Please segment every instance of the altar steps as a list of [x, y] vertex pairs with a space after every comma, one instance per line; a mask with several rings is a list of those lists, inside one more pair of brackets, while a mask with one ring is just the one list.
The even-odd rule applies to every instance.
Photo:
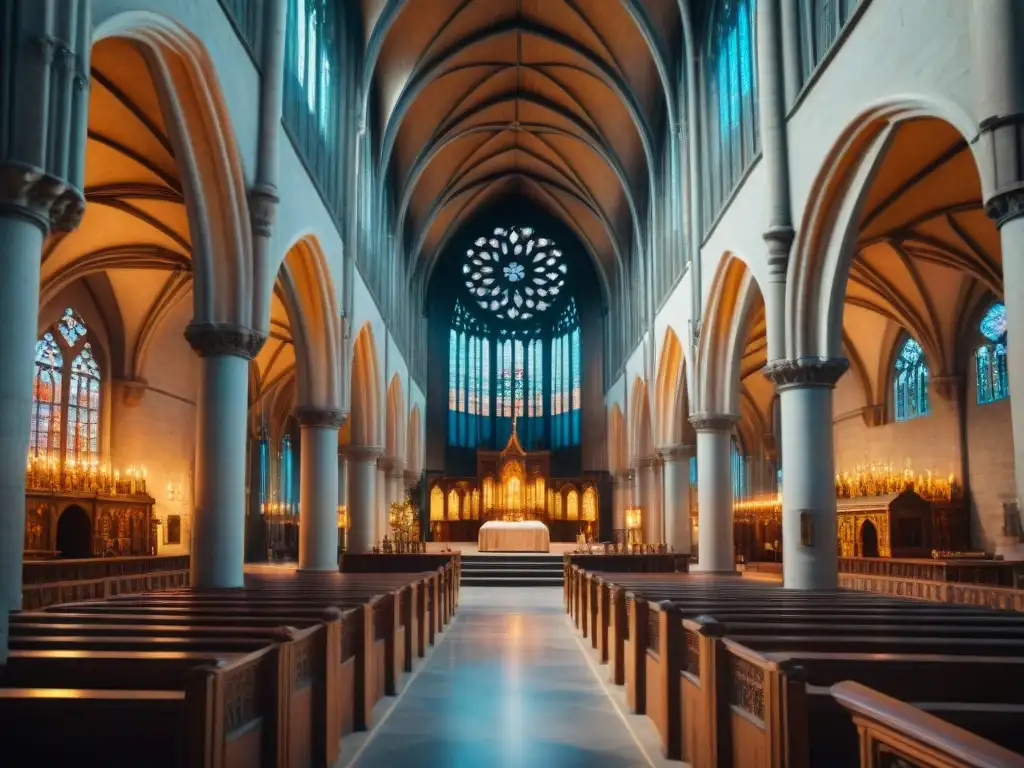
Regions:
[[563, 587], [563, 560], [559, 555], [513, 554], [487, 554], [485, 555], [463, 555], [461, 559], [461, 575], [460, 584], [464, 587], [535, 587], [540, 586]]

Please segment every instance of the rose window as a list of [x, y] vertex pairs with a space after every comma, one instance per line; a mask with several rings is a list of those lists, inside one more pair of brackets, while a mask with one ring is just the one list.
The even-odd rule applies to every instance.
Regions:
[[544, 312], [553, 305], [564, 286], [567, 269], [562, 252], [551, 239], [537, 236], [532, 228], [514, 226], [509, 228], [495, 227], [491, 236], [478, 238], [468, 250], [462, 268], [466, 287], [476, 304], [503, 319], [527, 321]]

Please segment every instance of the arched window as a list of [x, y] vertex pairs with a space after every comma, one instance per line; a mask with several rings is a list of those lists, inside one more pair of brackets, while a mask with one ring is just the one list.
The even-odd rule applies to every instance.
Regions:
[[746, 498], [748, 486], [747, 479], [747, 461], [739, 442], [734, 435], [731, 442], [731, 459], [732, 479], [733, 497], [735, 501], [740, 501]]
[[706, 178], [705, 230], [709, 229], [722, 206], [759, 151], [755, 41], [756, 0], [717, 0], [711, 14], [704, 56], [704, 79], [708, 130], [706, 135], [708, 172]]
[[91, 344], [86, 340], [88, 329], [79, 315], [71, 308], [67, 308], [60, 320], [37, 341], [36, 350], [29, 452], [37, 457], [50, 459], [61, 464], [71, 459], [88, 464], [98, 463], [100, 455], [101, 370], [95, 358]]
[[290, 514], [298, 513], [298, 485], [295, 481], [295, 472], [296, 466], [291, 435], [286, 432], [283, 436], [281, 441], [279, 495], [285, 511]]
[[598, 506], [596, 489], [592, 486], [588, 486], [584, 491], [582, 501], [583, 518], [585, 521], [592, 522], [597, 520], [597, 508]]
[[460, 500], [458, 492], [453, 488], [448, 495], [448, 500], [447, 519], [450, 521], [458, 521], [460, 518]]
[[440, 486], [436, 486], [431, 490], [430, 501], [430, 521], [442, 521], [445, 519], [444, 510], [444, 494]]
[[919, 343], [911, 337], [907, 337], [896, 359], [894, 369], [894, 408], [896, 421], [905, 421], [929, 414], [928, 379], [929, 375], [924, 352]]
[[1007, 350], [1006, 344], [1007, 326], [1005, 305], [1001, 302], [995, 302], [988, 308], [979, 325], [979, 331], [985, 341], [976, 349], [976, 367], [977, 401], [979, 405], [995, 402], [1008, 397]]
[[489, 235], [476, 238], [467, 249], [459, 267], [467, 293], [456, 301], [449, 336], [449, 445], [464, 447], [502, 446], [509, 435], [515, 416], [520, 443], [527, 449], [550, 447], [579, 445], [582, 372], [580, 327], [574, 300], [564, 292], [569, 269], [558, 244], [527, 226], [495, 227]]
[[803, 73], [805, 81], [825, 56], [836, 41], [840, 32], [859, 4], [861, 0], [805, 0], [801, 4], [801, 46]]
[[579, 321], [574, 301], [570, 300], [555, 326], [552, 344], [551, 403], [552, 447], [557, 448], [578, 445], [580, 441], [581, 373], [581, 351]]
[[478, 520], [480, 515], [480, 493], [479, 489], [473, 489], [471, 496], [471, 518], [474, 520]]
[[570, 521], [579, 521], [579, 494], [575, 488], [571, 488], [566, 496], [566, 519]]

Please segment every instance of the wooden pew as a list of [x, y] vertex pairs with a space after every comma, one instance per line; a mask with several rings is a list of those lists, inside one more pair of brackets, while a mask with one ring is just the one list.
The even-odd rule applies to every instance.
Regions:
[[884, 768], [891, 765], [914, 765], [923, 768], [1024, 768], [1024, 757], [996, 745], [910, 705], [881, 694], [855, 682], [843, 682], [831, 687], [831, 695], [851, 714], [859, 736], [861, 768]]

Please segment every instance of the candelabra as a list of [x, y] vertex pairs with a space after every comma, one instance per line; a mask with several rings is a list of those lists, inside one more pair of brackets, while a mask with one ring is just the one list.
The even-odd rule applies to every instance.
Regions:
[[867, 496], [878, 496], [901, 493], [906, 490], [913, 490], [924, 499], [932, 501], [947, 501], [961, 497], [962, 489], [951, 472], [945, 479], [929, 469], [925, 474], [915, 474], [908, 458], [903, 471], [896, 470], [892, 463], [873, 462], [855, 467], [853, 471], [847, 470], [837, 474], [835, 480], [837, 498], [849, 498]]
[[57, 492], [94, 493], [111, 496], [147, 496], [147, 470], [145, 466], [130, 465], [123, 475], [120, 469], [111, 469], [110, 463], [69, 457], [63, 464], [55, 457], [28, 454], [26, 466], [26, 486], [27, 490]]

